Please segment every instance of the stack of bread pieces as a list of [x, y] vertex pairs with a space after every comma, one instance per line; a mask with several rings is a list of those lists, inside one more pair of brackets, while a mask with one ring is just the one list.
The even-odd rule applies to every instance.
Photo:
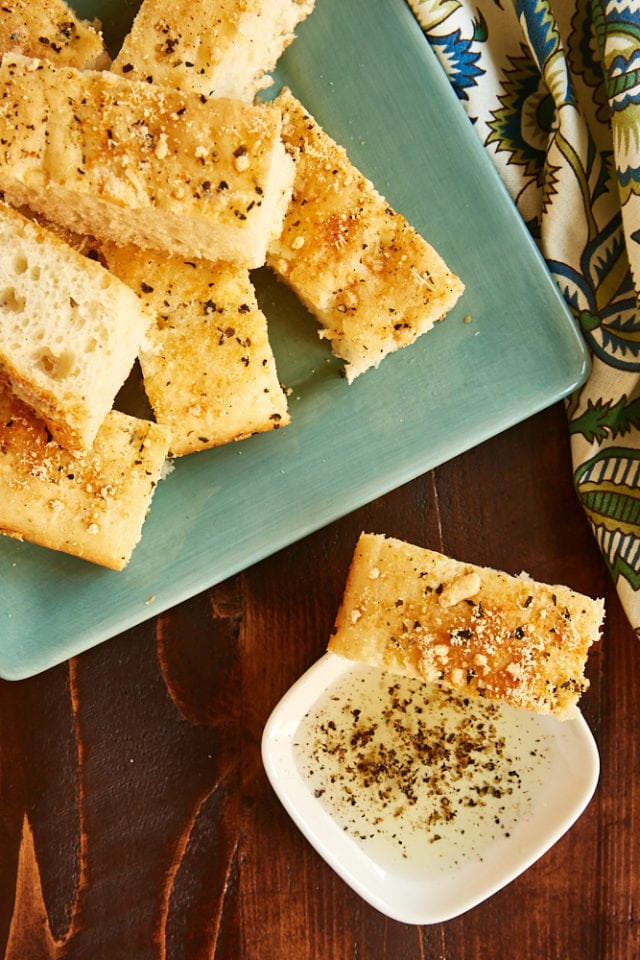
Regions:
[[[269, 103], [256, 98], [301, 21], [311, 14], [314, 0], [144, 0], [115, 60], [108, 56], [99, 27], [79, 19], [63, 0], [8, 0], [0, 20], [0, 220], [2, 275], [0, 300], [0, 531], [118, 570], [126, 566], [140, 537], [154, 490], [168, 460], [288, 425], [287, 393], [279, 381], [266, 318], [257, 302], [250, 271], [266, 264], [295, 291], [344, 365], [348, 382], [426, 331], [455, 305], [464, 287], [433, 249], [377, 192], [288, 90]], [[145, 420], [120, 413], [113, 407], [120, 389], [138, 363], [152, 414]]]

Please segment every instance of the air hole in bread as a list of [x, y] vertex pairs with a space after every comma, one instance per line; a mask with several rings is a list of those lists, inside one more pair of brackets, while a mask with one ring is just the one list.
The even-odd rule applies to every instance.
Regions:
[[23, 255], [17, 255], [14, 260], [14, 270], [17, 275], [20, 275], [26, 273], [28, 266], [28, 262], [27, 258]]
[[41, 277], [41, 267], [37, 265], [31, 268], [30, 275], [30, 279], [35, 282], [39, 282]]
[[24, 312], [26, 302], [24, 297], [18, 295], [13, 287], [7, 287], [0, 294], [0, 308], [17, 313], [21, 313]]
[[57, 380], [62, 380], [69, 376], [72, 371], [75, 358], [73, 352], [69, 350], [64, 350], [58, 355], [54, 354], [51, 350], [44, 348], [36, 357], [36, 364], [42, 370], [52, 379]]

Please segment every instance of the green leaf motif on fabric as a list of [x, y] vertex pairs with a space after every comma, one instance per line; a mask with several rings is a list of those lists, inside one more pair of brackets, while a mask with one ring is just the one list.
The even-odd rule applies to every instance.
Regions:
[[558, 174], [561, 168], [548, 163], [545, 170], [545, 176], [543, 186], [541, 208], [541, 215], [544, 215], [553, 202], [554, 197], [557, 195], [558, 179]]
[[579, 317], [578, 317], [581, 329], [585, 332], [589, 332], [597, 329], [601, 322], [599, 315], [595, 314], [588, 310], [584, 310], [580, 312]]
[[[621, 206], [626, 206], [632, 197], [640, 196], [640, 165], [633, 166], [629, 165], [624, 166], [620, 163], [618, 170], [618, 183]], [[617, 121], [623, 114], [617, 114], [613, 124], [616, 146], [621, 152], [623, 143], [627, 143], [631, 137], [638, 139], [636, 145], [626, 148], [631, 155], [637, 154], [640, 150], [640, 109], [636, 113], [636, 127], [626, 125], [631, 118], [627, 117], [625, 121], [625, 128]], [[631, 235], [635, 241], [637, 231], [632, 231]], [[628, 107], [624, 114], [629, 112]], [[625, 129], [630, 135], [625, 134]]]
[[[640, 122], [640, 105], [629, 102], [624, 109], [616, 110], [612, 116], [612, 128], [614, 148], [619, 153], [619, 161], [623, 160], [624, 156], [634, 155], [640, 145], [640, 140], [638, 126]], [[629, 90], [636, 90], [640, 84], [640, 68], [632, 79], [628, 74], [619, 78], [616, 87], [618, 91], [617, 97]], [[628, 163], [621, 170], [628, 169]], [[630, 87], [626, 84], [633, 80]]]
[[640, 81], [640, 67], [622, 74], [620, 74], [610, 77], [608, 84], [609, 93], [611, 97], [617, 97], [637, 86]]
[[486, 21], [481, 12], [479, 12], [477, 18], [474, 22], [473, 40], [480, 43], [486, 43], [488, 36], [488, 29]]
[[611, 110], [611, 127], [618, 168], [618, 179], [621, 203], [624, 208], [634, 196], [640, 196], [640, 166], [638, 162], [640, 147], [640, 21], [637, 8], [612, 5], [603, 6], [606, 20], [602, 53], [608, 97]]
[[612, 438], [623, 436], [631, 430], [640, 426], [640, 398], [635, 398], [628, 402], [627, 398], [623, 396], [616, 402], [599, 398], [595, 402], [589, 399], [586, 410], [579, 416], [570, 421], [569, 427], [572, 434], [581, 434], [590, 444]]
[[640, 588], [640, 451], [623, 447], [613, 447], [604, 449], [581, 465], [574, 473], [574, 482], [577, 492], [614, 580], [622, 577], [635, 589]]
[[579, 490], [580, 498], [592, 523], [596, 526], [602, 526], [609, 530], [635, 536], [640, 534], [640, 491], [627, 485], [617, 485], [613, 483], [602, 482], [598, 484], [583, 483]]

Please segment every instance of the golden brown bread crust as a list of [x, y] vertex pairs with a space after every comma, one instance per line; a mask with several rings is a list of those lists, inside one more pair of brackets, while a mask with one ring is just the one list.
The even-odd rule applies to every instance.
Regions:
[[438, 553], [381, 535], [362, 534], [357, 545], [329, 648], [334, 653], [394, 672], [442, 683], [455, 690], [562, 717], [568, 716], [589, 684], [583, 673], [590, 645], [598, 639], [604, 615], [604, 604], [562, 586], [537, 583], [524, 575], [515, 578], [503, 572], [453, 560]]
[[0, 68], [3, 96], [0, 102], [0, 186], [12, 206], [25, 205], [76, 232], [188, 256], [235, 261], [251, 268], [264, 264], [268, 241], [280, 230], [293, 179], [293, 166], [280, 140], [281, 114], [273, 105], [253, 105], [231, 100], [214, 100], [98, 71], [81, 71], [7, 53]]
[[140, 358], [145, 390], [157, 421], [171, 427], [171, 455], [181, 456], [282, 427], [290, 422], [286, 397], [278, 379], [274, 356], [269, 342], [266, 319], [258, 305], [248, 270], [235, 264], [159, 256], [136, 248], [103, 244], [99, 246], [110, 270], [136, 292], [149, 312], [155, 316]]
[[330, 341], [333, 353], [346, 361], [346, 374], [349, 381], [370, 367], [376, 367], [386, 355], [415, 341], [455, 305], [464, 288], [459, 278], [450, 271], [438, 253], [398, 214], [351, 163], [344, 149], [333, 141], [288, 90], [283, 90], [275, 101], [283, 113], [283, 141], [296, 163], [293, 199], [287, 211], [282, 232], [269, 246], [268, 263], [284, 282], [289, 284], [324, 328], [320, 335]]
[[7, 389], [0, 386], [0, 533], [67, 553], [115, 570], [122, 570], [128, 562], [141, 534], [141, 529], [168, 453], [169, 433], [164, 427], [114, 411], [109, 413], [90, 452], [81, 456], [74, 456], [53, 441], [43, 422]]

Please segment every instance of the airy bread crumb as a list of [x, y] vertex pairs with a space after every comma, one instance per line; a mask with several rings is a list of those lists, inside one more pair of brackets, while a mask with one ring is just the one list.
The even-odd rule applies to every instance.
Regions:
[[13, 391], [34, 409], [60, 444], [76, 451], [90, 448], [101, 425], [135, 362], [151, 318], [130, 289], [98, 263], [87, 259], [48, 230], [0, 202], [0, 379], [10, 383]]

